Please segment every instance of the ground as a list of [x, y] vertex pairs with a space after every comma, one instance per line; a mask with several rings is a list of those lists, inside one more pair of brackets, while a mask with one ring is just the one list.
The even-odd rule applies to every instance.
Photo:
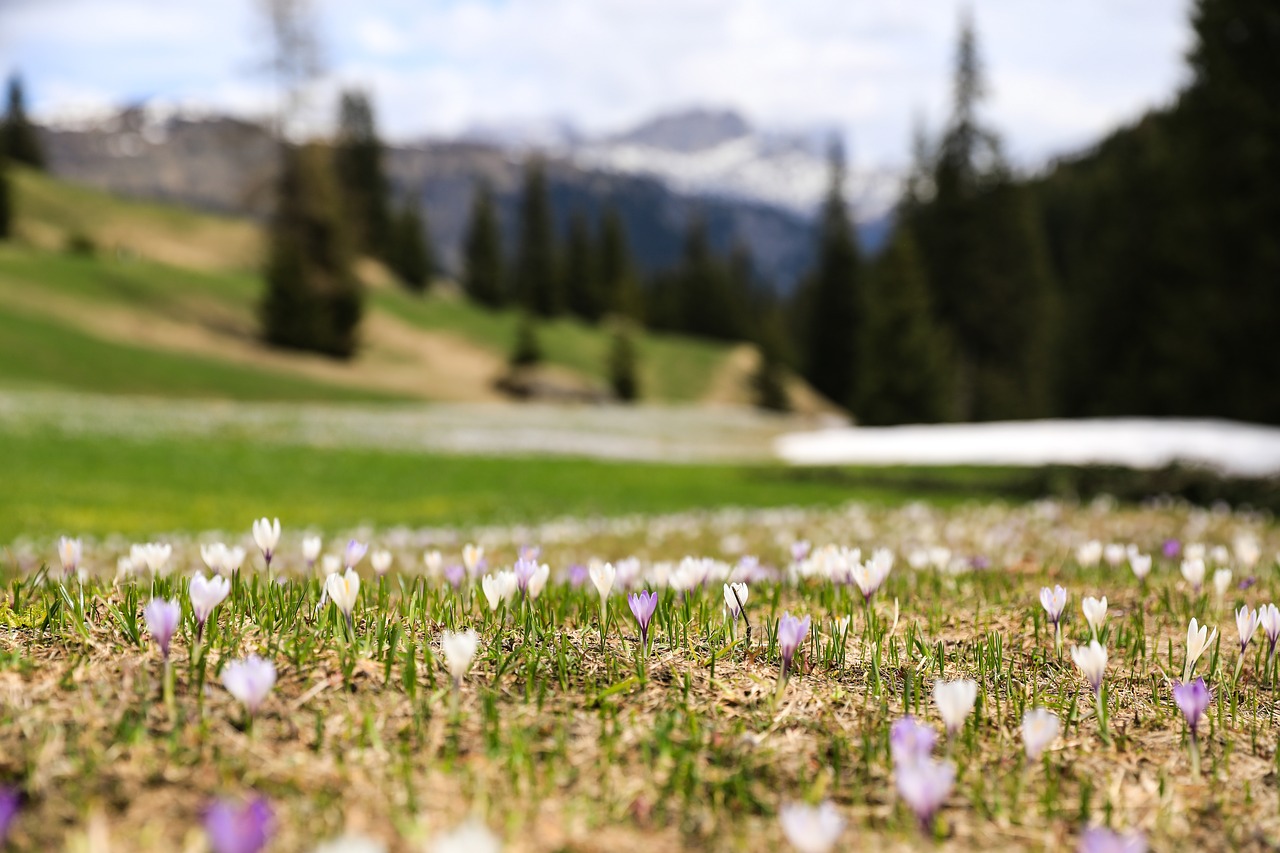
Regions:
[[[940, 730], [931, 695], [934, 678], [974, 677], [981, 686], [977, 707], [960, 735], [937, 750], [958, 765], [958, 779], [934, 829], [939, 849], [1062, 849], [1090, 822], [1144, 830], [1155, 849], [1270, 849], [1280, 842], [1275, 709], [1261, 633], [1250, 645], [1238, 683], [1232, 605], [1264, 605], [1274, 588], [1277, 530], [1262, 516], [1176, 507], [1038, 504], [967, 503], [947, 509], [922, 504], [705, 512], [619, 519], [563, 519], [536, 526], [373, 530], [360, 533], [395, 555], [392, 574], [380, 581], [366, 568], [352, 643], [298, 553], [301, 530], [288, 529], [274, 566], [284, 585], [266, 584], [248, 536], [234, 536], [252, 554], [207, 646], [202, 690], [188, 623], [174, 642], [175, 702], [162, 702], [160, 655], [143, 629], [133, 641], [125, 614], [155, 593], [184, 598], [185, 576], [200, 563], [194, 538], [174, 533], [176, 572], [167, 580], [109, 581], [124, 538], [87, 545], [86, 563], [108, 579], [86, 583], [82, 624], [75, 582], [62, 593], [18, 583], [55, 552], [11, 552], [4, 620], [0, 772], [28, 796], [13, 836], [21, 849], [50, 849], [95, 829], [140, 850], [200, 849], [199, 818], [210, 797], [262, 793], [279, 816], [275, 850], [306, 850], [318, 840], [353, 828], [407, 851], [470, 814], [478, 815], [516, 851], [786, 850], [775, 814], [783, 802], [832, 800], [849, 825], [840, 842], [883, 849], [928, 847], [893, 788], [887, 728], [907, 711]], [[660, 584], [683, 555], [712, 555], [728, 561], [708, 571], [716, 578], [748, 553], [786, 574], [793, 539], [892, 548], [899, 557], [868, 610], [856, 588], [818, 578], [780, 583], [754, 578], [747, 607], [753, 634], [731, 642], [718, 580], [681, 593]], [[492, 571], [510, 565], [521, 545], [538, 543], [556, 575], [536, 601], [491, 613], [477, 585], [459, 591], [423, 570], [422, 551], [437, 547], [452, 564], [466, 541], [483, 542]], [[591, 558], [640, 560], [632, 585], [663, 589], [648, 657], [637, 652], [637, 627], [616, 589], [602, 650], [595, 589], [568, 583], [567, 567]], [[1181, 677], [1187, 620], [1194, 615], [1221, 632], [1198, 666], [1215, 693], [1202, 734], [1203, 777], [1191, 775], [1186, 727], [1170, 697], [1170, 679]], [[1091, 692], [1066, 650], [1088, 638], [1079, 602], [1087, 594], [1108, 596], [1107, 736], [1099, 725]], [[1167, 539], [1240, 545], [1225, 595], [1193, 590], [1159, 550]], [[280, 682], [251, 727], [214, 674], [222, 662], [251, 650], [275, 660]], [[1080, 566], [1073, 554], [1088, 539], [1133, 543], [1158, 556], [1151, 576], [1140, 585], [1125, 565]], [[455, 700], [439, 655], [442, 629], [476, 627], [481, 651]], [[1026, 762], [1018, 732], [1022, 711], [1047, 706], [1063, 720], [1063, 732], [1042, 761]], [[795, 676], [779, 691], [776, 621], [784, 611], [812, 616]], [[1063, 653], [1057, 656], [1037, 593], [1046, 582], [1069, 589]], [[913, 568], [931, 544], [950, 549], [940, 568]], [[348, 533], [331, 529], [329, 549], [339, 549]], [[1251, 565], [1250, 541], [1266, 556]], [[850, 616], [847, 635], [832, 620]]]

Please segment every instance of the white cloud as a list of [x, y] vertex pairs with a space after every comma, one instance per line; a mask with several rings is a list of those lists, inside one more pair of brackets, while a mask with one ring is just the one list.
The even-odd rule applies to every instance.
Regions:
[[[921, 113], [936, 127], [946, 114], [953, 46], [962, 0], [870, 3], [845, 0], [387, 0], [320, 0], [334, 77], [375, 86], [381, 121], [398, 138], [457, 131], [475, 125], [565, 117], [590, 130], [614, 130], [665, 109], [696, 104], [737, 107], [757, 122], [785, 127], [838, 126], [850, 135], [857, 160], [867, 164], [900, 162], [905, 156], [912, 122]], [[973, 4], [991, 93], [986, 112], [1018, 159], [1030, 163], [1085, 142], [1170, 96], [1181, 79], [1182, 56], [1188, 39], [1186, 0], [1079, 0], [1069, 3], [986, 0]], [[265, 102], [267, 82], [251, 73], [259, 52], [251, 0], [109, 0], [44, 0], [11, 5], [0, 17], [10, 51], [29, 76], [40, 107], [53, 107], [63, 92], [87, 89], [121, 98], [157, 95], [239, 105]]]

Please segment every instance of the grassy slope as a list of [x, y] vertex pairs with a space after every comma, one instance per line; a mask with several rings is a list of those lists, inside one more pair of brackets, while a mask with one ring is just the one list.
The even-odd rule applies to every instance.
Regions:
[[[218, 321], [251, 330], [261, 283], [254, 268], [260, 248], [247, 224], [165, 205], [120, 199], [98, 191], [61, 182], [36, 173], [15, 169], [20, 231], [34, 247], [0, 247], [0, 287], [20, 287], [27, 296], [46, 288], [50, 294], [71, 296], [205, 324], [212, 313]], [[379, 289], [372, 293], [371, 305], [423, 330], [449, 331], [504, 359], [514, 337], [517, 316], [512, 312], [487, 312], [461, 301], [435, 296], [419, 299], [397, 290]], [[640, 339], [643, 391], [651, 400], [696, 401], [706, 392], [729, 350], [723, 345], [664, 335], [645, 335]], [[609, 345], [609, 332], [566, 319], [544, 325], [540, 335], [547, 361], [603, 383]], [[83, 371], [65, 376], [65, 382], [52, 370], [24, 378], [21, 362], [9, 362], [0, 373], [9, 383], [42, 382], [82, 388]], [[75, 233], [88, 234], [101, 247], [99, 258], [72, 257], [51, 251]], [[60, 360], [39, 350], [56, 345], [53, 338], [42, 348], [40, 338], [26, 341], [35, 361], [51, 366]], [[326, 394], [324, 382], [307, 382], [326, 399], [349, 399], [352, 392], [342, 389]], [[116, 259], [114, 249], [124, 246], [139, 256], [131, 260]], [[182, 388], [152, 384], [149, 393], [181, 393]], [[230, 385], [217, 394], [238, 396]], [[149, 350], [136, 349], [137, 359], [148, 357]], [[294, 399], [297, 394], [282, 392], [281, 398]], [[244, 367], [228, 368], [245, 374]]]
[[253, 516], [280, 515], [287, 524], [346, 528], [356, 523], [430, 525], [531, 522], [568, 514], [589, 516], [665, 512], [721, 506], [833, 505], [856, 498], [893, 503], [905, 502], [931, 490], [945, 502], [1002, 493], [1007, 471], [933, 471], [924, 479], [919, 471], [845, 471], [836, 476], [765, 466], [619, 463], [557, 458], [492, 459], [346, 449], [267, 446], [234, 439], [168, 439], [143, 443], [107, 437], [18, 431], [0, 435], [8, 456], [0, 502], [0, 543], [19, 535], [48, 536], [61, 532], [138, 535], [181, 529], [241, 529]]

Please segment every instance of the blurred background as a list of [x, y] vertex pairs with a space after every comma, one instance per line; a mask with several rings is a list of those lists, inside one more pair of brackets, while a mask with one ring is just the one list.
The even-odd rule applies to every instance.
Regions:
[[[549, 450], [660, 459], [763, 456], [776, 434], [846, 420], [862, 425], [1124, 416], [1175, 416], [1280, 423], [1275, 322], [1280, 315], [1280, 12], [1269, 0], [1084, 0], [1072, 4], [711, 0], [372, 0], [358, 4], [324, 0], [6, 0], [0, 7], [0, 67], [8, 78], [0, 223], [0, 376], [11, 414], [50, 390], [211, 400], [455, 404], [397, 428], [453, 450]], [[362, 431], [329, 412], [331, 433]], [[265, 422], [231, 418], [250, 435]]]

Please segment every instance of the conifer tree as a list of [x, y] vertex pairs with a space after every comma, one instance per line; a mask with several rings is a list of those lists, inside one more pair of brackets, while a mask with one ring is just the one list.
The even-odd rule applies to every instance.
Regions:
[[638, 358], [631, 331], [626, 324], [620, 324], [614, 332], [611, 343], [608, 368], [611, 387], [616, 398], [624, 402], [632, 402], [639, 398], [640, 390], [638, 375]]
[[899, 227], [885, 251], [878, 257], [868, 275], [864, 293], [862, 328], [858, 337], [860, 346], [857, 415], [860, 422], [869, 425], [936, 422], [946, 417], [948, 401], [946, 390], [947, 350], [945, 338], [932, 313], [927, 284], [912, 235], [907, 227]]
[[564, 256], [564, 289], [569, 310], [583, 319], [594, 322], [599, 319], [603, 312], [600, 276], [596, 268], [590, 231], [585, 217], [576, 211], [570, 218]]
[[516, 336], [512, 352], [509, 360], [512, 368], [528, 367], [539, 363], [542, 359], [542, 349], [538, 339], [536, 325], [532, 314], [522, 310], [516, 331]]
[[372, 106], [367, 94], [357, 89], [342, 92], [340, 99], [338, 130], [335, 152], [336, 172], [340, 185], [343, 216], [353, 237], [354, 250], [379, 258], [388, 259], [394, 243], [389, 184], [384, 172], [382, 144], [377, 133]]
[[35, 127], [31, 123], [26, 112], [23, 82], [17, 74], [13, 74], [8, 81], [6, 114], [3, 126], [0, 130], [0, 153], [6, 154], [12, 162], [23, 164], [38, 169], [43, 169], [45, 165], [43, 153]]
[[268, 289], [262, 305], [266, 340], [278, 346], [316, 351], [340, 358], [353, 356], [357, 342], [356, 333], [362, 311], [362, 296], [359, 283], [351, 271], [347, 239], [339, 212], [337, 192], [328, 151], [316, 145], [286, 147], [277, 201], [270, 228], [267, 273]]
[[786, 387], [787, 369], [782, 358], [783, 338], [781, 314], [775, 310], [766, 310], [759, 319], [756, 339], [759, 356], [759, 360], [751, 380], [757, 406], [768, 411], [785, 412], [791, 409], [791, 401]]
[[862, 304], [860, 258], [857, 244], [843, 194], [844, 166], [842, 152], [833, 146], [831, 160], [831, 184], [820, 216], [818, 258], [805, 298], [808, 308], [807, 326], [803, 339], [805, 376], [815, 388], [838, 406], [850, 408], [855, 404], [859, 348], [857, 337], [860, 323], [859, 312]]
[[408, 289], [421, 294], [430, 286], [430, 280], [434, 267], [430, 239], [425, 220], [419, 213], [418, 205], [411, 199], [404, 206], [395, 219], [393, 232], [392, 249], [389, 260], [396, 275]]
[[517, 300], [523, 307], [545, 317], [558, 316], [564, 309], [564, 300], [556, 267], [554, 226], [548, 193], [545, 168], [540, 158], [535, 157], [526, 164], [524, 185], [520, 205], [520, 225], [514, 281]]
[[611, 205], [605, 208], [600, 225], [598, 267], [602, 293], [602, 312], [609, 312], [638, 321], [645, 318], [644, 299], [631, 256], [625, 226], [617, 208]]
[[507, 301], [504, 279], [504, 268], [502, 242], [492, 191], [487, 181], [481, 181], [474, 195], [468, 227], [464, 240], [464, 259], [463, 282], [464, 290], [474, 302], [492, 308], [502, 307]]
[[0, 151], [0, 240], [8, 239], [12, 235], [13, 227], [13, 218], [11, 181], [9, 173], [7, 157]]

